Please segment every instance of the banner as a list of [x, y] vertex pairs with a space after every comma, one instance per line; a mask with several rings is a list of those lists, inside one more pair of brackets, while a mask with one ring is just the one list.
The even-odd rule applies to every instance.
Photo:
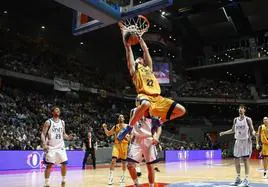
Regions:
[[[43, 151], [0, 151], [0, 170], [11, 170], [16, 169], [16, 170], [20, 169], [24, 170], [25, 169], [39, 169], [44, 167], [43, 163], [44, 153]], [[84, 152], [82, 151], [67, 151], [68, 162], [68, 166], [73, 167], [82, 167], [82, 162], [84, 154]]]
[[69, 81], [67, 80], [62, 79], [58, 78], [54, 78], [54, 89], [60, 91], [64, 91], [66, 92], [71, 91]]
[[59, 91], [63, 91], [67, 92], [72, 90], [77, 91], [79, 91], [81, 87], [81, 84], [77, 82], [67, 80], [59, 78], [56, 78], [55, 76], [54, 81], [54, 89]]
[[81, 86], [81, 84], [77, 82], [70, 81], [70, 88], [75, 91], [79, 91]]
[[168, 162], [174, 162], [192, 160], [213, 160], [222, 159], [222, 151], [220, 150], [169, 150], [165, 151], [165, 161]]
[[[42, 150], [24, 151], [13, 151], [0, 150], [0, 171], [3, 170], [15, 170], [36, 169], [40, 169], [45, 167], [43, 163], [44, 154]], [[68, 164], [68, 166], [73, 167], [82, 167], [83, 158], [85, 153], [84, 151], [71, 151], [67, 150]], [[106, 147], [102, 148], [98, 148], [96, 151], [96, 162], [99, 163], [107, 163], [111, 161], [112, 147]], [[59, 168], [60, 165], [55, 166]]]

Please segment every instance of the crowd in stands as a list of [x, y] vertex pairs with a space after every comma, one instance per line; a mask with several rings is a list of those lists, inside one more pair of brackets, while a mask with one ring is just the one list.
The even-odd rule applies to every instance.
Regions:
[[203, 79], [199, 80], [189, 80], [185, 83], [183, 88], [181, 89], [179, 93], [181, 97], [196, 97], [217, 98], [225, 98], [244, 99], [251, 99], [251, 94], [249, 89], [245, 83], [237, 81], [237, 82], [222, 81]]
[[193, 142], [189, 142], [177, 141], [173, 139], [163, 136], [161, 139], [161, 146], [163, 150], [207, 150], [211, 149], [211, 148], [208, 143], [203, 143], [201, 144]]
[[[249, 38], [245, 40], [243, 38], [240, 42], [236, 41], [228, 46], [225, 44], [219, 44], [216, 49], [212, 54], [204, 56], [198, 56], [195, 60], [194, 65], [201, 66], [209, 65], [213, 64], [228, 63], [235, 62], [240, 60], [244, 60], [262, 58], [267, 58], [268, 54], [267, 50], [268, 48], [268, 38], [265, 33], [258, 33], [260, 34], [262, 39], [257, 39], [257, 36], [255, 39]], [[255, 45], [251, 45], [249, 44], [253, 42], [257, 44], [257, 46]]]
[[222, 149], [222, 154], [223, 158], [227, 158], [231, 157], [233, 153], [232, 150], [233, 150], [232, 145], [230, 142], [226, 142], [218, 143], [217, 142], [214, 144], [209, 140], [205, 137], [203, 141], [199, 142], [189, 141], [181, 141], [177, 139], [176, 140], [175, 134], [167, 136], [168, 135], [164, 132], [161, 137], [160, 149], [165, 150], [186, 150], [184, 151], [191, 150], [213, 150]]
[[[0, 98], [0, 150], [38, 150], [42, 149], [41, 144], [40, 135], [43, 123], [51, 116], [50, 110], [53, 105], [59, 106], [62, 112], [61, 117], [65, 121], [67, 134], [71, 134], [75, 138], [71, 141], [66, 141], [66, 146], [68, 150], [79, 150], [83, 149], [82, 140], [88, 127], [93, 127], [94, 133], [99, 147], [110, 147], [114, 139], [106, 137], [101, 126], [103, 122], [107, 123], [110, 129], [117, 121], [117, 114], [122, 113], [126, 115], [126, 123], [128, 120], [127, 116], [131, 107], [133, 107], [133, 102], [128, 102], [116, 99], [103, 98], [97, 95], [88, 97], [81, 96], [80, 98], [71, 98], [67, 95], [59, 92], [51, 91], [51, 93], [43, 93], [36, 91], [8, 87], [4, 87], [1, 91]], [[211, 149], [211, 145], [206, 141], [199, 143], [191, 141], [180, 141], [178, 134], [168, 130], [170, 129], [165, 126], [161, 139], [161, 149], [164, 150], [174, 149], [185, 150]]]
[[[100, 69], [96, 68], [84, 63], [74, 54], [67, 54], [60, 49], [48, 43], [42, 38], [36, 38], [25, 36], [21, 34], [8, 32], [6, 30], [0, 29], [0, 38], [1, 42], [0, 49], [0, 68], [1, 68], [13, 71], [50, 79], [54, 79], [56, 77], [64, 79], [81, 83], [87, 87], [101, 88], [110, 91], [115, 91], [115, 88], [121, 88], [127, 85], [129, 82], [124, 79], [121, 79], [120, 82], [112, 78], [108, 78], [105, 73], [105, 71], [100, 71]], [[121, 85], [117, 87], [115, 85]]]
[[97, 97], [91, 97], [95, 99], [83, 100], [73, 100], [61, 94], [57, 93], [50, 94], [48, 95], [33, 91], [27, 91], [8, 87], [3, 89], [0, 95], [0, 105], [1, 109], [0, 122], [0, 149], [23, 150], [40, 149], [40, 131], [44, 122], [51, 117], [50, 108], [55, 105], [59, 106], [62, 111], [62, 118], [66, 124], [66, 129], [67, 133], [72, 134], [75, 139], [67, 144], [67, 148], [71, 150], [76, 149], [82, 149], [82, 139], [86, 128], [90, 126], [94, 128], [95, 134], [99, 142], [98, 143], [99, 146], [108, 146], [111, 140], [106, 138], [101, 127], [101, 123], [105, 122], [113, 126], [117, 119], [116, 114], [127, 112], [127, 105], [123, 102], [115, 100], [112, 103], [109, 99], [103, 100]]
[[[81, 83], [87, 87], [99, 88], [108, 91], [116, 92], [119, 90], [124, 93], [135, 93], [129, 76], [123, 75], [124, 78], [116, 79], [112, 77], [108, 77], [105, 73], [97, 68], [91, 67], [82, 62], [74, 55], [70, 54], [66, 55], [63, 51], [49, 44], [41, 38], [37, 38], [27, 37], [18, 33], [16, 34], [0, 30], [1, 34], [0, 35], [1, 42], [0, 49], [0, 68], [7, 69], [16, 72], [24, 73], [41, 77], [52, 79], [57, 77]], [[194, 80], [187, 80], [182, 89], [172, 88], [178, 92], [178, 95], [182, 97], [211, 97], [245, 99], [251, 99], [251, 95], [249, 90], [245, 84], [241, 82], [218, 81], [212, 80], [202, 79], [198, 81]], [[172, 95], [163, 89], [164, 95]]]

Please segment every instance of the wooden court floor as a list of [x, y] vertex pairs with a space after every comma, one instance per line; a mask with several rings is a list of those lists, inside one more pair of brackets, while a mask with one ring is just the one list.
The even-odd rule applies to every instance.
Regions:
[[[170, 183], [168, 184], [183, 182], [206, 182], [213, 181], [232, 182], [235, 177], [235, 173], [233, 160], [223, 160], [221, 161], [201, 161], [170, 163], [167, 164], [163, 163], [158, 164], [160, 172], [156, 174], [156, 182], [163, 183]], [[106, 187], [108, 186], [107, 182], [109, 171], [108, 165], [100, 167], [95, 170], [90, 169], [82, 170], [79, 168], [70, 168], [67, 175], [67, 181], [65, 187]], [[44, 179], [43, 178], [43, 170], [35, 170], [29, 171], [18, 171], [4, 172], [0, 173], [0, 187], [39, 187], [43, 186]], [[265, 184], [268, 186], [268, 179], [263, 179], [262, 177], [261, 164], [259, 160], [251, 160], [251, 165], [250, 182], [255, 182]], [[132, 181], [127, 172], [126, 179], [126, 185], [119, 185], [119, 180], [122, 172], [120, 167], [116, 167], [114, 178], [114, 183], [111, 187], [132, 185]], [[59, 170], [54, 170], [51, 175], [50, 182], [50, 187], [57, 187], [61, 186], [61, 178]], [[147, 183], [147, 173], [145, 165], [142, 165], [142, 169], [143, 175], [139, 179], [141, 183]], [[242, 177], [244, 177], [244, 167], [242, 167]]]

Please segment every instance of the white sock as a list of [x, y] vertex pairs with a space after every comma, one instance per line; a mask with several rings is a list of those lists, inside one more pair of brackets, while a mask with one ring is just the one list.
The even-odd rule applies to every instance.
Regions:
[[113, 177], [113, 175], [114, 171], [112, 170], [110, 170], [109, 177]]
[[65, 182], [65, 176], [62, 176], [62, 181]]
[[149, 183], [149, 187], [154, 187], [154, 183], [150, 184]]
[[136, 168], [136, 172], [139, 173], [141, 172], [141, 170], [140, 166], [137, 166]]
[[137, 185], [139, 184], [138, 178], [134, 180], [134, 184]]
[[45, 178], [45, 185], [48, 185], [49, 181], [49, 178]]

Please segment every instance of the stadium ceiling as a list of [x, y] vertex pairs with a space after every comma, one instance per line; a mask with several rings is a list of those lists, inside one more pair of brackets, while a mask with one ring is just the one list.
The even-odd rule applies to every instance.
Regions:
[[[230, 37], [250, 35], [254, 32], [264, 31], [268, 29], [268, 13], [267, 9], [268, 5], [268, 0], [174, 0], [174, 5], [164, 10], [167, 14], [165, 16], [161, 16], [161, 12], [157, 11], [148, 15], [154, 23], [161, 24], [171, 32], [172, 32], [179, 38], [186, 37], [188, 40], [190, 36], [195, 39], [199, 39], [204, 42], [209, 42]], [[28, 26], [36, 24], [45, 24], [52, 25], [54, 28], [48, 27], [48, 29], [59, 30], [63, 34], [70, 35], [71, 31], [72, 12], [68, 9], [56, 3], [52, 0], [41, 1], [29, 0], [25, 1], [5, 0], [1, 4], [2, 11], [8, 10], [10, 21], [14, 20], [18, 28], [26, 28], [24, 24]], [[110, 36], [117, 32], [116, 37], [120, 37], [117, 26], [110, 26], [112, 27], [105, 28], [101, 31], [102, 35]], [[89, 34], [94, 39], [98, 32]], [[114, 32], [110, 32], [112, 28]]]
[[204, 42], [208, 42], [226, 38], [230, 37], [250, 35], [254, 32], [264, 31], [268, 29], [268, 20], [267, 22], [268, 13], [267, 9], [268, 5], [268, 0], [190, 0], [181, 0], [179, 1], [173, 1], [175, 2], [174, 6], [167, 9], [169, 15], [165, 17], [172, 23], [173, 32], [178, 33], [183, 33], [185, 29], [186, 31], [199, 36]]

